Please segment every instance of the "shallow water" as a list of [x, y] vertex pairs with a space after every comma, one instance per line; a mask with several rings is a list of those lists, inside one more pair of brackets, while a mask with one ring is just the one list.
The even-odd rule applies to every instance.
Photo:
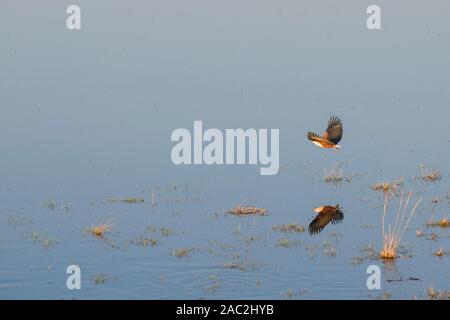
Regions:
[[[138, 2], [132, 7], [120, 1], [78, 2], [82, 9], [82, 31], [74, 32], [65, 29], [65, 5], [44, 1], [33, 5], [19, 1], [3, 1], [0, 5], [0, 111], [0, 202], [0, 298], [173, 299], [177, 298], [358, 299], [389, 297], [394, 299], [427, 298], [427, 287], [450, 291], [449, 229], [425, 227], [428, 220], [448, 217], [450, 205], [450, 138], [448, 133], [449, 105], [450, 46], [449, 3], [429, 4], [410, 0], [408, 12], [401, 3], [381, 2], [383, 31], [368, 31], [365, 27], [365, 9], [371, 2], [351, 1], [342, 6], [332, 1], [313, 3], [255, 1], [245, 2], [177, 1], [176, 8], [162, 1]], [[275, 176], [259, 176], [259, 166], [174, 166], [170, 158], [170, 133], [177, 128], [192, 128], [194, 120], [203, 120], [205, 128], [280, 128], [280, 172]], [[405, 191], [419, 174], [420, 163], [442, 171], [443, 179], [435, 183], [415, 182], [414, 189], [423, 200], [402, 241], [407, 257], [396, 259], [394, 266], [372, 258], [352, 263], [372, 243], [376, 253], [382, 248], [381, 223], [383, 195], [370, 189], [374, 183], [405, 177]], [[343, 148], [337, 152], [319, 149], [306, 140], [306, 131], [322, 131], [330, 114], [337, 114], [344, 122]], [[316, 207], [339, 204], [343, 207], [344, 221], [326, 226], [320, 234], [310, 235], [307, 230]], [[239, 203], [268, 208], [268, 216], [233, 217], [225, 212]], [[66, 267], [73, 264], [81, 266], [82, 290], [66, 289]], [[366, 268], [376, 263], [382, 270], [382, 290], [368, 290]], [[84, 229], [113, 218], [116, 226], [102, 240], [91, 235]], [[335, 186], [324, 182], [324, 172], [341, 163], [344, 176], [352, 179]], [[273, 230], [274, 225], [297, 223], [307, 229], [301, 233], [284, 233]], [[146, 202], [133, 204], [108, 202], [117, 197], [143, 197]], [[137, 244], [141, 237], [158, 240], [155, 246]], [[175, 257], [173, 251], [182, 248], [190, 249], [187, 257]], [[441, 246], [448, 253], [441, 258], [434, 254]], [[54, 199], [57, 208], [45, 208]], [[424, 236], [416, 237], [416, 229], [423, 230]], [[157, 205], [151, 206], [152, 192]]]

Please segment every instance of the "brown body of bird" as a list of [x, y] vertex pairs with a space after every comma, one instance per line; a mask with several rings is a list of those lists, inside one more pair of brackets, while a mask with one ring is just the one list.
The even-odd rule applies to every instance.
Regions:
[[327, 128], [323, 136], [319, 136], [319, 135], [313, 132], [308, 132], [307, 136], [310, 141], [314, 144], [321, 148], [332, 149], [338, 149], [342, 147], [337, 143], [342, 139], [343, 133], [343, 127], [342, 122], [338, 117], [332, 116], [329, 120]]
[[320, 233], [329, 223], [335, 224], [339, 223], [343, 220], [344, 216], [342, 209], [339, 205], [331, 206], [327, 205], [327, 206], [318, 207], [313, 210], [318, 214], [312, 221], [309, 226], [308, 230], [309, 230], [310, 234]]

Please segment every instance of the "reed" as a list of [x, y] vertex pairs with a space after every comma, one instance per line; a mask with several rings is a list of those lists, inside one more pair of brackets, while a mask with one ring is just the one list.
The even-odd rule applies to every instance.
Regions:
[[421, 200], [420, 198], [410, 210], [409, 205], [412, 195], [412, 191], [411, 189], [406, 196], [402, 191], [396, 214], [395, 214], [393, 223], [388, 223], [387, 228], [385, 226], [390, 197], [387, 193], [385, 196], [382, 219], [382, 226], [383, 248], [379, 256], [383, 259], [394, 259], [398, 257], [397, 250], [412, 218]]

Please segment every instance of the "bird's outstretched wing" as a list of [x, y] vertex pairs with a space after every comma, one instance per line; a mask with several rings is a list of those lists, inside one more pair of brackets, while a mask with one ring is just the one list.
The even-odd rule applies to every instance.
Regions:
[[308, 229], [311, 235], [312, 234], [320, 233], [324, 228], [331, 220], [331, 215], [321, 214], [319, 213], [311, 222]]
[[332, 224], [336, 224], [340, 223], [344, 219], [344, 215], [341, 209], [337, 206], [332, 214], [331, 221]]
[[330, 117], [326, 131], [324, 134], [324, 138], [329, 140], [330, 141], [335, 144], [338, 144], [341, 139], [342, 139], [343, 133], [343, 128], [342, 121], [338, 118], [334, 116]]
[[313, 141], [322, 142], [327, 142], [327, 139], [325, 139], [317, 134], [313, 132], [308, 132], [307, 136], [309, 140]]
[[338, 204], [336, 207], [330, 206], [325, 206], [323, 211], [320, 212], [311, 222], [308, 229], [310, 234], [314, 234], [319, 233], [330, 223], [335, 224], [341, 223], [344, 218], [344, 214]]

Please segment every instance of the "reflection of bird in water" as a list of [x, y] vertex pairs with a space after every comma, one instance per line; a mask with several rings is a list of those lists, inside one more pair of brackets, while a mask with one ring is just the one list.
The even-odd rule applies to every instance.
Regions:
[[321, 148], [327, 148], [338, 149], [342, 147], [337, 143], [342, 139], [343, 133], [343, 127], [342, 122], [338, 117], [332, 116], [329, 120], [327, 128], [322, 138], [317, 134], [312, 132], [308, 132], [307, 136], [310, 141], [314, 144]]
[[330, 223], [335, 224], [340, 223], [344, 219], [344, 215], [340, 206], [336, 205], [337, 206], [324, 206], [313, 209], [318, 214], [312, 221], [309, 226], [309, 230], [310, 234], [320, 233], [324, 228], [324, 227]]

